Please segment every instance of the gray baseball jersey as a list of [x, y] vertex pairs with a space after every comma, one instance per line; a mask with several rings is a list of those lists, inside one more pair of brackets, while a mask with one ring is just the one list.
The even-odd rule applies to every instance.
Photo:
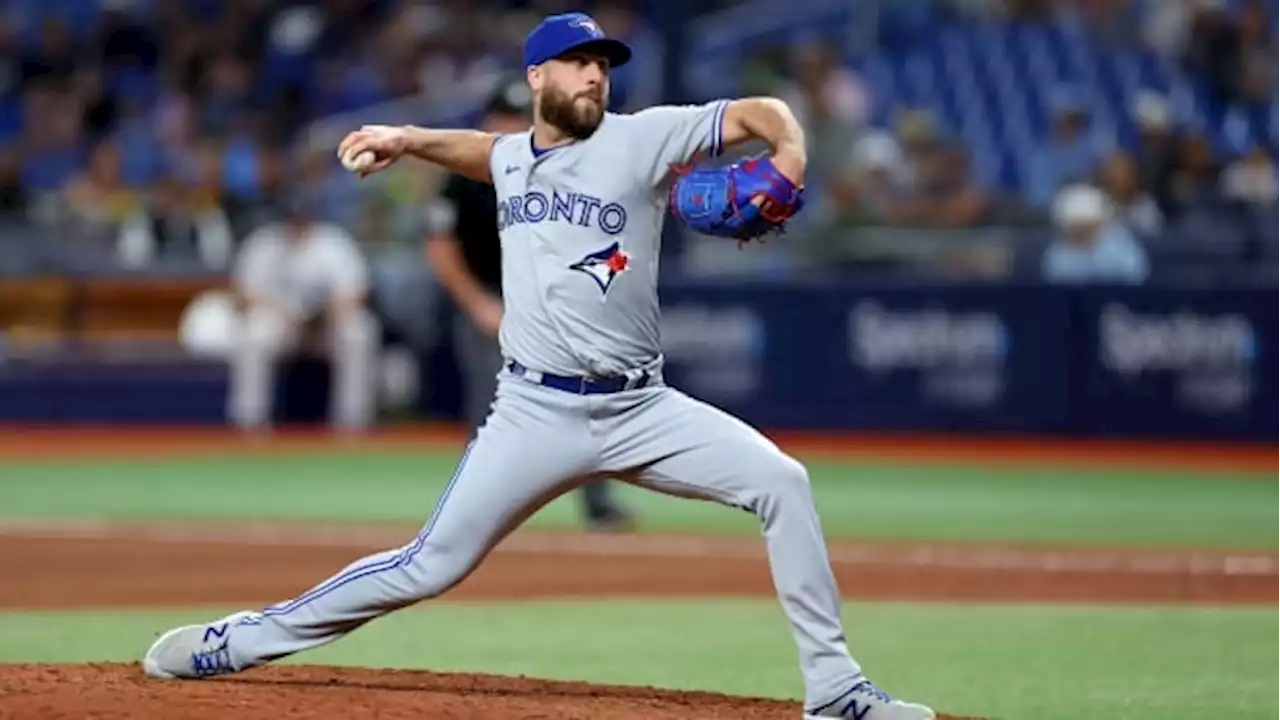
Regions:
[[[630, 115], [607, 115], [591, 138], [539, 154], [527, 132], [500, 137], [489, 159], [499, 202], [505, 312], [500, 335], [504, 354], [528, 370], [501, 371], [493, 406], [420, 534], [403, 547], [362, 558], [303, 594], [237, 621], [229, 643], [232, 665], [238, 670], [326, 643], [387, 612], [442, 594], [465, 578], [499, 541], [551, 499], [595, 478], [612, 476], [658, 492], [707, 500], [754, 513], [761, 519], [774, 582], [796, 638], [807, 700], [819, 708], [846, 694], [861, 670], [846, 648], [838, 598], [805, 468], [744, 422], [666, 386], [662, 378], [657, 287], [660, 236], [671, 164], [687, 162], [697, 153], [719, 154], [725, 102], [693, 107], [658, 107]], [[628, 376], [623, 386], [603, 378], [590, 390], [582, 376]]]
[[696, 106], [659, 106], [630, 115], [606, 114], [597, 131], [586, 140], [539, 153], [534, 150], [530, 131], [499, 137], [489, 163], [498, 200], [498, 223], [502, 244], [505, 311], [499, 338], [504, 354], [534, 370], [565, 375], [615, 375], [653, 362], [661, 356], [657, 289], [661, 229], [667, 206], [666, 184], [672, 164], [686, 162], [699, 151], [718, 156], [725, 101]]

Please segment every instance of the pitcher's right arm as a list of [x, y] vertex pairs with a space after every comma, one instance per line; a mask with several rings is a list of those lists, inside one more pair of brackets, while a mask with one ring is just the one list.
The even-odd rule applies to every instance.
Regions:
[[410, 126], [367, 125], [346, 135], [338, 147], [338, 158], [357, 157], [365, 151], [374, 153], [376, 162], [358, 172], [362, 177], [378, 172], [406, 155], [436, 164], [452, 172], [483, 182], [491, 182], [490, 158], [497, 134], [471, 130], [441, 130]]

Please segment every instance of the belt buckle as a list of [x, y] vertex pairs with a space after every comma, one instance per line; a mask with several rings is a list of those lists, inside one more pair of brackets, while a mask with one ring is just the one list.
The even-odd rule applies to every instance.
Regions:
[[632, 390], [644, 387], [647, 385], [650, 376], [648, 371], [642, 371], [637, 374], [624, 376], [623, 390]]

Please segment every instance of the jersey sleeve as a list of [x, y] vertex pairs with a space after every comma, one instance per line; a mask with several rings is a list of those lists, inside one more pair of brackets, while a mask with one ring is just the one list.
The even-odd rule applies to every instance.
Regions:
[[728, 100], [720, 100], [700, 105], [658, 106], [633, 114], [632, 135], [626, 141], [635, 145], [639, 156], [634, 159], [642, 173], [642, 177], [652, 185], [659, 185], [670, 176], [671, 166], [692, 162], [700, 152], [710, 157], [717, 157], [723, 153], [723, 123]]
[[500, 134], [496, 136], [489, 157], [489, 167], [492, 184], [497, 185], [498, 179], [502, 177], [503, 168], [511, 159], [513, 150], [518, 147], [519, 138], [528, 138], [528, 133], [514, 133], [510, 134]]

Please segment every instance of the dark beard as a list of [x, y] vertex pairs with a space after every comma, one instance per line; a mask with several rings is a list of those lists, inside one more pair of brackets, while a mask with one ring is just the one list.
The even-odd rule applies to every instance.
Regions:
[[548, 86], [542, 90], [540, 102], [540, 111], [543, 120], [573, 138], [579, 140], [584, 140], [592, 136], [602, 122], [604, 111], [602, 102], [595, 106], [580, 110], [576, 106], [576, 99], [585, 95], [571, 97], [557, 88]]

